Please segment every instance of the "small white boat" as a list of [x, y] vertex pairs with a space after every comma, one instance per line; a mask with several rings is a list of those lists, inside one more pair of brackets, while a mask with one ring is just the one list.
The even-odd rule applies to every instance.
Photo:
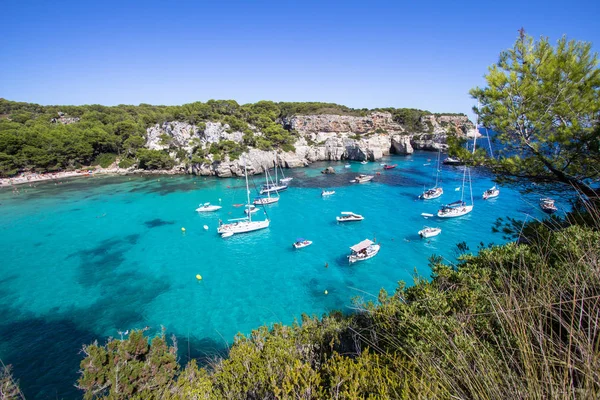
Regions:
[[422, 216], [426, 218], [435, 216], [434, 215], [429, 213], [421, 213], [421, 217]]
[[423, 238], [427, 238], [436, 236], [440, 234], [441, 232], [441, 228], [437, 228], [429, 227], [425, 226], [425, 227], [417, 233]]
[[346, 164], [345, 163], [344, 168], [351, 168], [351, 164]]
[[468, 205], [463, 201], [458, 201], [442, 206], [436, 215], [441, 218], [446, 218], [459, 217], [467, 214], [472, 211], [474, 205]]
[[364, 160], [360, 163], [364, 165], [368, 164], [368, 161], [367, 160]]
[[548, 214], [552, 214], [558, 210], [558, 209], [555, 205], [555, 200], [554, 200], [550, 198], [541, 198], [539, 203], [542, 210], [543, 211]]
[[380, 249], [380, 245], [376, 244], [368, 239], [366, 239], [355, 245], [350, 247], [351, 253], [348, 257], [350, 263], [366, 260], [373, 257], [378, 253]]
[[321, 194], [323, 198], [324, 197], [330, 196], [336, 193], [334, 192], [336, 191], [329, 191], [323, 190]]
[[493, 186], [493, 187], [485, 191], [482, 196], [484, 200], [486, 200], [492, 198], [498, 197], [500, 193], [500, 190], [495, 186]]
[[293, 180], [293, 177], [286, 177], [281, 179], [280, 178], [279, 182], [282, 183], [286, 184]]
[[307, 240], [303, 238], [298, 238], [294, 244], [293, 243], [293, 247], [296, 249], [299, 249], [311, 245], [313, 242], [309, 240]]
[[370, 181], [375, 177], [372, 175], [359, 174], [354, 180], [355, 183], [365, 183]]
[[251, 204], [249, 205], [247, 205], [244, 211], [247, 214], [251, 214], [255, 213], [259, 211], [259, 208]]
[[211, 212], [216, 211], [222, 208], [221, 206], [213, 205], [212, 205], [208, 202], [198, 206], [198, 208], [195, 210], [198, 212]]
[[439, 187], [434, 187], [423, 192], [419, 197], [422, 199], [427, 200], [434, 199], [440, 197], [443, 193], [443, 188]]
[[364, 217], [358, 214], [352, 213], [354, 212], [341, 212], [342, 216], [337, 216], [336, 219], [339, 222], [343, 222], [360, 221], [364, 219]]
[[234, 232], [230, 231], [226, 232], [225, 232], [221, 234], [221, 237], [224, 238], [230, 237], [234, 235]]

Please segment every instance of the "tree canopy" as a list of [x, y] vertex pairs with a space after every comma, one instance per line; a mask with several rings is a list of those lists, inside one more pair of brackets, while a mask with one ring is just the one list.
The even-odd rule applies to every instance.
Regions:
[[554, 184], [557, 188], [572, 189], [593, 198], [598, 198], [598, 187], [600, 152], [600, 124], [600, 73], [597, 54], [593, 53], [591, 43], [569, 40], [563, 36], [553, 48], [546, 37], [536, 41], [522, 30], [513, 48], [501, 52], [498, 62], [490, 67], [486, 78], [487, 87], [472, 89], [470, 94], [480, 102], [480, 107], [475, 110], [484, 126], [494, 130], [501, 145], [499, 158], [491, 164], [499, 180], [517, 183], [543, 183]]

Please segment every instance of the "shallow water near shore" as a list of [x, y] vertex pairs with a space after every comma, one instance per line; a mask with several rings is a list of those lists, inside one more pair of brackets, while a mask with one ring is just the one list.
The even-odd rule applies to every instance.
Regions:
[[[81, 344], [118, 336], [120, 331], [148, 327], [151, 334], [159, 333], [162, 327], [178, 337], [182, 365], [191, 357], [206, 357], [225, 350], [237, 332], [247, 333], [262, 324], [291, 323], [303, 313], [320, 315], [335, 309], [351, 313], [353, 297], [375, 300], [381, 287], [392, 293], [400, 280], [411, 284], [415, 275], [429, 277], [428, 257], [435, 254], [454, 262], [457, 243], [465, 241], [472, 251], [481, 243], [503, 243], [502, 236], [490, 230], [497, 217], [544, 218], [537, 204], [541, 193], [526, 196], [504, 187], [498, 199], [483, 201], [480, 194], [494, 184], [484, 169], [471, 171], [475, 211], [463, 217], [452, 219], [424, 218], [421, 213], [435, 214], [440, 205], [461, 199], [462, 167], [442, 167], [443, 197], [428, 201], [416, 200], [425, 187], [433, 187], [436, 153], [418, 152], [411, 156], [386, 158], [380, 162], [399, 163], [396, 169], [384, 171], [380, 163], [352, 163], [348, 170], [343, 163], [315, 163], [309, 168], [284, 171], [295, 178], [279, 202], [266, 208], [272, 226], [268, 229], [224, 239], [216, 234], [218, 220], [243, 217], [243, 208], [232, 205], [246, 202], [244, 178], [221, 179], [187, 176], [93, 177], [20, 187], [18, 196], [8, 188], [0, 190], [0, 231], [2, 262], [0, 278], [0, 307], [4, 316], [0, 329], [0, 358], [7, 364], [12, 364], [27, 398], [69, 398], [81, 396], [73, 386], [78, 378]], [[368, 237], [382, 245], [380, 253], [371, 260], [348, 266], [348, 247]], [[342, 211], [351, 211], [364, 215], [365, 221], [339, 224], [334, 219]], [[422, 241], [416, 233], [425, 225], [442, 227], [442, 235]], [[224, 206], [218, 213], [200, 214], [194, 211], [198, 204], [209, 201]], [[381, 173], [372, 182], [360, 185], [348, 183], [358, 173]], [[298, 236], [314, 241], [313, 245], [296, 251], [291, 246]], [[319, 172], [328, 165], [336, 168], [337, 175], [323, 175]], [[322, 188], [337, 191], [332, 197], [321, 198]], [[264, 176], [254, 176], [255, 185], [263, 184]], [[556, 202], [562, 211], [568, 204]]]

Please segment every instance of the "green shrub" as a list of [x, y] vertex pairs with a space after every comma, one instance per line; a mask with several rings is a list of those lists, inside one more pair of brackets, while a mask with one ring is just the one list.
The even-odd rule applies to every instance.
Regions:
[[119, 168], [123, 168], [125, 169], [129, 168], [135, 164], [135, 160], [133, 159], [128, 158], [124, 158], [120, 160], [119, 165], [118, 163]]
[[116, 154], [108, 153], [102, 153], [104, 154], [99, 154], [95, 159], [92, 165], [99, 165], [103, 168], [107, 168], [114, 163], [117, 157], [117, 155]]

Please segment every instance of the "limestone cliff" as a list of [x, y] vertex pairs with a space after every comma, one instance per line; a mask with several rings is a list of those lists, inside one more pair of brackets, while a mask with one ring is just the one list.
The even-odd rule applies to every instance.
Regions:
[[[374, 112], [366, 116], [324, 115], [299, 115], [281, 120], [282, 125], [293, 132], [297, 137], [294, 152], [266, 151], [250, 147], [235, 161], [226, 156], [222, 159], [217, 159], [213, 154], [209, 154], [203, 163], [191, 163], [192, 154], [196, 148], [208, 150], [212, 144], [227, 140], [243, 146], [244, 133], [231, 131], [229, 125], [218, 122], [207, 122], [197, 126], [182, 122], [168, 122], [155, 125], [147, 129], [146, 148], [159, 150], [168, 149], [172, 157], [181, 162], [177, 168], [201, 175], [216, 175], [221, 177], [242, 176], [245, 161], [250, 174], [263, 172], [264, 168], [269, 168], [278, 165], [288, 168], [305, 166], [312, 162], [330, 160], [366, 160], [375, 161], [390, 153], [401, 154], [411, 154], [415, 149], [435, 151], [446, 148], [446, 138], [449, 133], [461, 136], [468, 136], [476, 134], [475, 126], [463, 115], [424, 115], [411, 131], [395, 121], [389, 112]], [[255, 127], [251, 126], [254, 136], [260, 136], [263, 134]]]

